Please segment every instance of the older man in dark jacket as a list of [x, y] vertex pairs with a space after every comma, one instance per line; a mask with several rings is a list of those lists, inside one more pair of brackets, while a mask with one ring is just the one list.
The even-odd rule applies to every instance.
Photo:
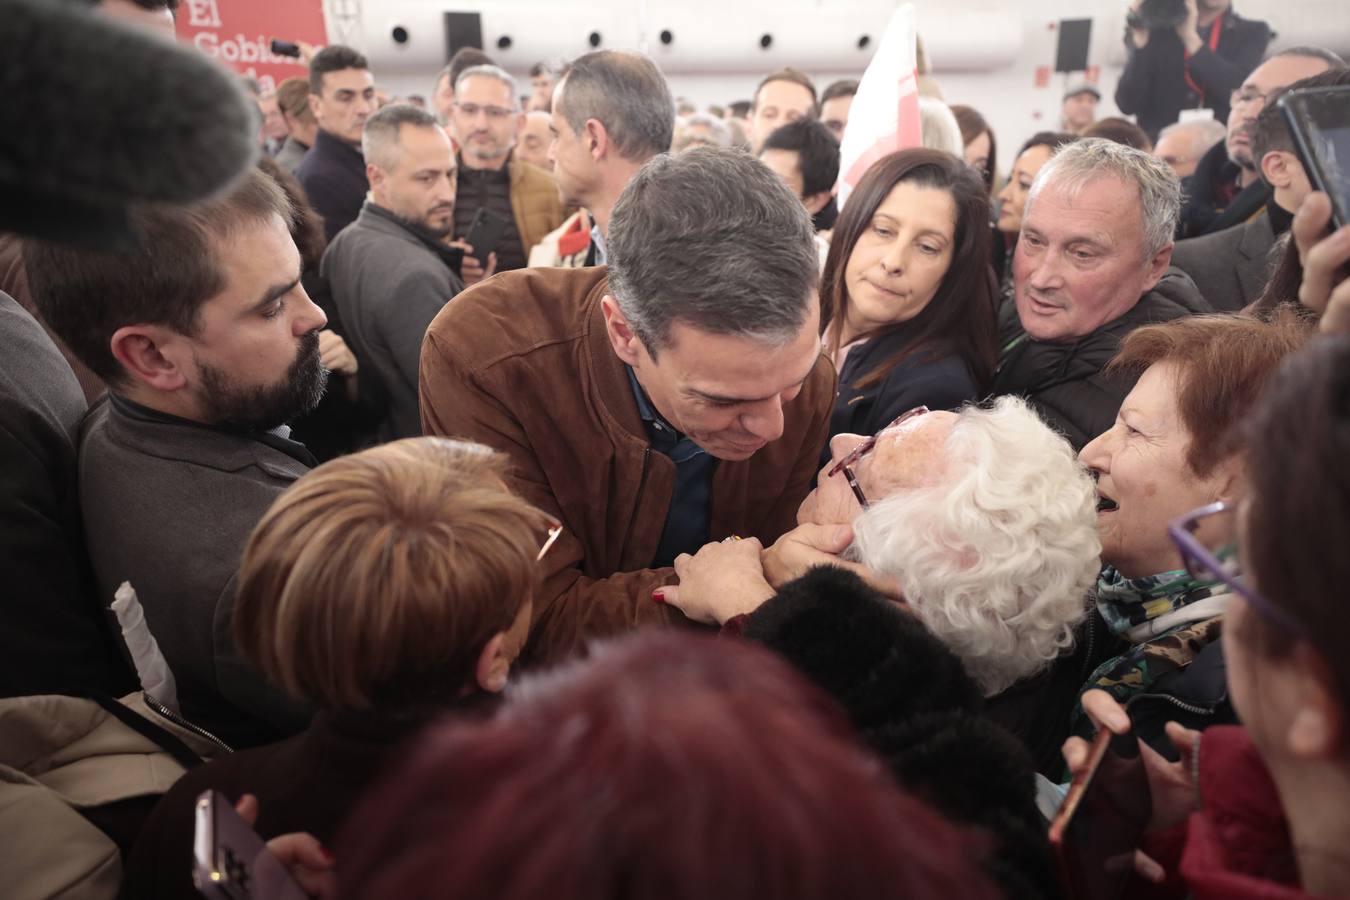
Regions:
[[124, 581], [137, 590], [147, 622], [176, 678], [182, 713], [234, 746], [257, 745], [303, 729], [309, 717], [235, 656], [231, 632], [235, 572], [249, 533], [270, 503], [314, 463], [306, 448], [288, 438], [285, 421], [316, 404], [325, 380], [317, 345], [326, 318], [299, 287], [300, 257], [286, 227], [290, 206], [277, 184], [255, 169], [230, 194], [193, 209], [146, 209], [132, 216], [137, 251], [128, 254], [85, 251], [29, 242], [24, 250], [33, 297], [48, 324], [109, 387], [109, 395], [84, 418], [79, 439], [78, 478], [83, 524], [99, 598], [106, 602]]
[[1165, 164], [1137, 150], [1100, 139], [1087, 139], [1062, 149], [1041, 170], [1029, 196], [1013, 264], [1015, 297], [1001, 312], [1001, 358], [993, 389], [995, 394], [1021, 394], [1078, 449], [1111, 425], [1130, 386], [1127, 380], [1102, 372], [1123, 336], [1135, 327], [1210, 310], [1189, 278], [1177, 270], [1168, 273], [1180, 200], [1177, 181]]
[[361, 367], [376, 372], [390, 398], [387, 412], [377, 434], [385, 441], [422, 434], [418, 405], [418, 367], [422, 342], [428, 327], [446, 302], [464, 288], [457, 273], [459, 252], [444, 242], [454, 223], [457, 164], [448, 138], [429, 113], [409, 105], [393, 105], [379, 112], [367, 122], [363, 142], [372, 194], [355, 222], [343, 230], [325, 252], [321, 270], [332, 290], [338, 311]]

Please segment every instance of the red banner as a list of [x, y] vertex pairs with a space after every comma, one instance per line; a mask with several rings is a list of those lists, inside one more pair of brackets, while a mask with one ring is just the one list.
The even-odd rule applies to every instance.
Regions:
[[194, 46], [204, 54], [225, 64], [239, 73], [257, 79], [264, 93], [272, 91], [277, 83], [289, 77], [307, 75], [307, 70], [296, 58], [273, 55], [270, 51], [270, 42], [273, 37], [292, 42], [304, 42], [319, 46], [327, 44], [325, 23], [321, 0], [183, 0], [176, 15], [176, 30], [181, 40]]

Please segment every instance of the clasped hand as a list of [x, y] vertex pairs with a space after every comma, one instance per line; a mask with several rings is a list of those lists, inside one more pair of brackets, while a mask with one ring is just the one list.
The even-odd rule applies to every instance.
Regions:
[[801, 576], [816, 565], [833, 565], [853, 571], [878, 590], [894, 599], [901, 599], [896, 583], [838, 557], [853, 540], [851, 526], [804, 524], [785, 534], [768, 549], [755, 538], [707, 544], [695, 554], [682, 554], [673, 562], [680, 584], [661, 589], [663, 601], [679, 609], [691, 620], [713, 624], [722, 624], [738, 615], [751, 613], [773, 596], [782, 585]]

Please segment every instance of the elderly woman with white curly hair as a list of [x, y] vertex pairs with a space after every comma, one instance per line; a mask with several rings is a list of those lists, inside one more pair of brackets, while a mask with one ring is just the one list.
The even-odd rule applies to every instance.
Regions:
[[[885, 715], [908, 716], [916, 666], [939, 665], [916, 657], [914, 619], [939, 641], [937, 653], [953, 653], [976, 690], [975, 706], [1020, 739], [1041, 771], [1059, 773], [1058, 749], [1065, 737], [1078, 689], [1097, 661], [1088, 645], [1073, 654], [1075, 632], [1088, 614], [1087, 596], [1100, 567], [1093, 482], [1069, 445], [1018, 398], [1003, 397], [986, 406], [969, 406], [956, 413], [912, 410], [871, 438], [840, 434], [831, 441], [832, 457], [797, 514], [799, 526], [765, 551], [753, 540], [718, 543], [675, 562], [680, 586], [664, 589], [662, 598], [695, 620], [720, 623], [765, 641], [834, 690], [869, 692], [874, 704], [889, 696], [899, 705]], [[788, 583], [819, 563], [831, 563], [795, 583]], [[885, 615], [877, 607], [911, 614]]]

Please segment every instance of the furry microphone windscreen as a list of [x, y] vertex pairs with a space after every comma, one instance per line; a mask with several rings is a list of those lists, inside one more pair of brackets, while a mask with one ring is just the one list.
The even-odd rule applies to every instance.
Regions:
[[257, 160], [257, 112], [233, 74], [190, 49], [76, 7], [35, 0], [0, 0], [0, 141], [0, 230], [114, 249], [130, 245], [126, 207], [139, 202], [192, 203], [225, 190]]

